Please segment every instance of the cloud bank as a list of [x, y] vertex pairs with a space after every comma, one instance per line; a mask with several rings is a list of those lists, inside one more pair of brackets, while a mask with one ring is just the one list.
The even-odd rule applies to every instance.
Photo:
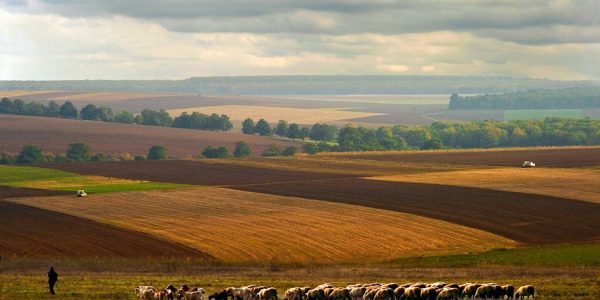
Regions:
[[305, 74], [421, 74], [444, 75], [501, 75], [561, 79], [600, 79], [600, 0], [515, 1], [511, 0], [489, 1], [461, 0], [434, 1], [354, 0], [303, 0], [162, 1], [154, 0], [137, 1], [12, 0], [0, 2], [0, 79], [176, 79], [194, 76]]

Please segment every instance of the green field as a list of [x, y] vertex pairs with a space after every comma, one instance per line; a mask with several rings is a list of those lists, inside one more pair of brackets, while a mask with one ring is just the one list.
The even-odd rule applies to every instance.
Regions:
[[129, 191], [181, 188], [189, 185], [121, 179], [97, 176], [85, 176], [57, 170], [43, 168], [23, 166], [0, 166], [0, 185], [4, 186], [52, 190], [73, 191], [82, 189], [90, 193], [99, 193]]
[[507, 121], [517, 120], [540, 119], [544, 119], [547, 117], [578, 118], [583, 118], [584, 116], [582, 109], [560, 109], [540, 110], [533, 110], [506, 110], [504, 114], [504, 120]]
[[536, 246], [512, 249], [495, 249], [487, 252], [455, 255], [432, 256], [422, 257], [402, 257], [391, 262], [403, 267], [418, 267], [443, 268], [466, 267], [489, 266], [520, 266], [553, 267], [600, 267], [600, 243], [593, 243], [591, 244], [576, 244]]

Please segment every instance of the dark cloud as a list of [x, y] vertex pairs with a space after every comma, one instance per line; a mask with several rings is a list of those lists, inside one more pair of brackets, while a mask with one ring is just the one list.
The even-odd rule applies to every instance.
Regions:
[[[584, 28], [580, 32], [598, 31], [600, 24], [600, 0], [528, 0], [477, 1], [473, 0], [436, 0], [416, 1], [372, 0], [368, 1], [350, 0], [233, 0], [229, 1], [153, 0], [88, 1], [82, 0], [39, 0], [24, 8], [23, 1], [10, 0], [5, 2], [10, 6], [31, 12], [60, 14], [68, 17], [109, 16], [117, 15], [157, 22], [172, 31], [185, 32], [237, 32], [260, 33], [296, 33], [336, 35], [365, 33], [392, 34], [415, 33], [437, 31], [456, 31], [471, 32], [513, 42], [529, 44], [545, 44], [570, 42], [593, 43], [600, 42], [598, 34], [588, 33], [580, 37], [578, 28]], [[560, 26], [569, 26], [575, 29], [567, 33], [557, 30], [542, 30], [538, 28], [556, 28]]]

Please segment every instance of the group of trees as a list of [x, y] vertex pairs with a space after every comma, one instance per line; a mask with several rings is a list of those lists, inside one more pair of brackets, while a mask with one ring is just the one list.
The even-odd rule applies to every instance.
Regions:
[[[83, 143], [74, 143], [69, 145], [67, 151], [63, 154], [44, 153], [39, 146], [28, 144], [24, 145], [19, 153], [15, 154], [4, 152], [0, 153], [0, 165], [17, 164], [27, 164], [53, 162], [71, 162], [94, 161], [114, 161], [137, 160], [145, 160], [146, 156], [140, 155], [133, 157], [128, 152], [120, 153], [109, 153], [97, 152], [93, 153], [88, 145]], [[148, 155], [148, 159], [152, 159], [152, 148]]]
[[[206, 158], [226, 158], [232, 156], [231, 152], [226, 147], [222, 146], [218, 147], [208, 146], [202, 151], [201, 155]], [[262, 152], [261, 156], [292, 156], [296, 154], [297, 150], [295, 147], [291, 146], [281, 150], [274, 144], [269, 146], [267, 149]], [[251, 155], [251, 149], [245, 142], [241, 141], [236, 144], [233, 153], [233, 157], [246, 157]]]
[[288, 138], [295, 140], [304, 140], [307, 138], [317, 141], [335, 141], [338, 130], [336, 126], [316, 123], [311, 127], [302, 127], [295, 123], [288, 124], [288, 122], [280, 119], [273, 129], [272, 129], [270, 124], [264, 119], [260, 119], [258, 122], [254, 122], [251, 118], [248, 118], [242, 122], [242, 132], [245, 134], [257, 134], [263, 136], [278, 135], [276, 136]]
[[550, 89], [511, 93], [497, 94], [487, 94], [471, 96], [460, 96], [456, 94], [452, 94], [450, 98], [449, 109], [453, 110], [456, 109], [555, 109], [578, 108], [600, 108], [600, 88], [588, 87], [580, 88]]
[[231, 130], [233, 126], [228, 116], [215, 114], [207, 115], [196, 112], [189, 114], [185, 112], [173, 119], [166, 110], [162, 110], [156, 111], [148, 109], [144, 109], [140, 114], [135, 115], [127, 111], [123, 111], [115, 115], [110, 107], [104, 106], [98, 107], [92, 104], [87, 104], [79, 112], [72, 102], [68, 101], [59, 106], [55, 101], [50, 101], [47, 106], [37, 102], [26, 103], [19, 99], [11, 100], [7, 98], [3, 98], [0, 102], [0, 114], [9, 114], [38, 116], [55, 117], [75, 119], [79, 118], [85, 120], [147, 125], [208, 130], [215, 130], [226, 131]]
[[493, 121], [460, 123], [446, 123], [436, 122], [429, 126], [405, 126], [381, 127], [373, 129], [348, 125], [340, 129], [337, 135], [337, 143], [307, 143], [303, 145], [303, 151], [309, 154], [324, 152], [390, 150], [413, 149], [470, 148], [545, 146], [590, 145], [600, 145], [600, 120], [590, 119], [547, 118], [543, 120], [524, 120], [504, 122]]

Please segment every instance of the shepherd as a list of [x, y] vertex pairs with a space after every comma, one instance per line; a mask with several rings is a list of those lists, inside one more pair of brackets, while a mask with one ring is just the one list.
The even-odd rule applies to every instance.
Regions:
[[50, 268], [47, 274], [48, 278], [48, 282], [49, 288], [51, 295], [55, 295], [54, 287], [58, 279], [58, 273], [56, 272], [55, 271], [53, 267], [50, 267]]

